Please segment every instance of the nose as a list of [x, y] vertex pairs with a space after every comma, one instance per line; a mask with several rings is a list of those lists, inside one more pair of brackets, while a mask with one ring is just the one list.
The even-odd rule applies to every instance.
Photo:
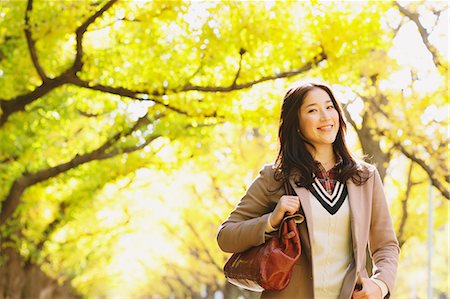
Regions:
[[331, 118], [329, 111], [328, 111], [325, 109], [321, 109], [320, 112], [320, 120], [327, 120]]

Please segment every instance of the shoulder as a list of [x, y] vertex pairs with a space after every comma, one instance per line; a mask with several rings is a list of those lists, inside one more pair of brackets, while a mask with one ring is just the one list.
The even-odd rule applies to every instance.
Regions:
[[260, 170], [258, 178], [263, 181], [265, 186], [266, 186], [267, 190], [274, 190], [280, 187], [280, 182], [275, 179], [275, 175], [276, 169], [275, 165], [272, 163], [270, 164], [264, 164]]
[[264, 164], [260, 170], [259, 172], [259, 176], [264, 179], [267, 183], [272, 183], [276, 182], [275, 177], [275, 172], [276, 170], [274, 164]]
[[379, 178], [379, 173], [377, 168], [376, 165], [367, 162], [359, 159], [355, 161], [359, 175], [362, 179], [362, 180], [366, 182], [371, 180], [378, 176]]
[[357, 160], [355, 160], [357, 167], [357, 168], [365, 174], [369, 174], [370, 175], [374, 174], [377, 170], [376, 166], [374, 165], [359, 159]]
[[260, 172], [261, 175], [271, 175], [273, 176], [275, 172], [275, 165], [272, 163], [268, 164], [264, 164], [261, 169]]

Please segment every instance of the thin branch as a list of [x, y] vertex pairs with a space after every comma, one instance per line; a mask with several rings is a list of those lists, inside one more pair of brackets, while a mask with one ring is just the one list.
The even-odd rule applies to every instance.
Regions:
[[405, 225], [408, 218], [408, 202], [411, 191], [412, 185], [412, 178], [413, 162], [411, 162], [409, 168], [407, 178], [407, 182], [406, 191], [404, 197], [401, 201], [402, 209], [402, 214], [398, 231], [397, 235], [399, 242], [399, 247], [401, 248], [404, 244], [405, 243], [404, 232]]
[[108, 113], [106, 112], [105, 112], [98, 114], [94, 113], [90, 113], [83, 111], [79, 109], [76, 109], [80, 115], [88, 118], [94, 118], [102, 116], [106, 114]]
[[239, 77], [242, 66], [243, 55], [246, 53], [246, 50], [242, 48], [241, 48], [239, 53], [240, 55], [239, 65], [238, 70], [236, 74], [232, 84], [230, 85], [232, 86], [236, 86], [236, 84], [238, 77]]
[[30, 55], [34, 66], [38, 74], [43, 82], [47, 80], [48, 80], [48, 78], [45, 73], [39, 62], [36, 51], [35, 45], [35, 41], [33, 40], [29, 21], [29, 16], [32, 10], [33, 4], [33, 0], [28, 0], [28, 1], [25, 14], [25, 28], [24, 30]]
[[58, 216], [54, 218], [52, 222], [49, 223], [43, 233], [43, 237], [38, 243], [36, 246], [36, 250], [39, 254], [41, 252], [43, 247], [45, 243], [49, 238], [49, 237], [59, 226], [63, 221], [67, 215], [66, 214], [67, 203], [62, 201], [59, 205], [59, 207]]
[[394, 5], [397, 6], [400, 12], [409, 19], [415, 24], [418, 30], [424, 44], [429, 51], [432, 55], [434, 64], [437, 68], [440, 67], [444, 68], [446, 70], [448, 69], [446, 65], [445, 64], [441, 62], [438, 51], [431, 43], [429, 40], [429, 35], [426, 29], [422, 24], [419, 19], [419, 14], [415, 12], [410, 11], [404, 7], [398, 2], [394, 0]]
[[99, 10], [94, 14], [87, 19], [81, 26], [77, 28], [76, 33], [76, 53], [75, 60], [73, 65], [73, 69], [75, 73], [81, 70], [83, 65], [82, 59], [83, 53], [83, 47], [82, 42], [83, 36], [87, 29], [89, 25], [90, 25], [95, 22], [96, 19], [98, 18], [115, 3], [118, 1], [116, 0], [110, 0]]
[[[394, 140], [390, 137], [396, 148], [400, 150], [403, 154], [415, 162], [425, 170], [429, 176], [432, 183], [441, 193], [445, 197], [450, 200], [450, 193], [442, 184], [433, 174], [433, 170], [428, 166], [424, 160], [417, 157], [413, 154], [407, 151], [405, 147], [402, 146], [400, 142]], [[381, 107], [375, 100], [373, 97], [366, 97], [359, 95], [362, 99], [371, 103], [371, 106], [375, 108], [377, 112], [381, 113], [388, 120], [391, 118]], [[429, 154], [433, 153], [433, 149], [429, 148], [426, 143], [421, 144]], [[384, 136], [388, 136], [385, 131], [377, 127], [376, 130], [379, 134]], [[447, 172], [447, 166], [445, 163], [439, 166], [443, 168]], [[450, 176], [446, 176], [444, 179], [447, 181], [449, 181]], [[386, 99], [385, 95], [380, 95], [382, 99]]]
[[[442, 15], [442, 12], [446, 10], [445, 9], [437, 10], [431, 9], [433, 13], [436, 17], [435, 21], [432, 27], [431, 28], [430, 32], [433, 32], [437, 25], [438, 25]], [[449, 7], [445, 8], [448, 9], [448, 8]]]
[[203, 59], [202, 59], [199, 66], [198, 67], [188, 78], [187, 81], [188, 82], [198, 74], [202, 69], [204, 65], [204, 63]]
[[122, 148], [118, 148], [111, 151], [106, 152], [100, 155], [95, 159], [97, 160], [102, 160], [106, 159], [111, 158], [119, 154], [131, 153], [140, 150], [144, 148], [153, 141], [162, 136], [160, 135], [150, 135], [145, 141], [145, 142], [137, 146], [133, 146]]
[[201, 237], [198, 232], [193, 225], [188, 219], [184, 219], [185, 224], [194, 235], [198, 241], [196, 242], [200, 243], [200, 247], [206, 254], [208, 258], [210, 263], [215, 266], [218, 271], [220, 272], [222, 271], [222, 267], [217, 263], [209, 250], [207, 245], [206, 245]]
[[214, 92], [228, 92], [250, 88], [254, 85], [268, 81], [282, 78], [286, 78], [295, 76], [303, 73], [311, 69], [320, 62], [326, 59], [326, 55], [322, 52], [320, 55], [300, 68], [294, 70], [283, 72], [273, 75], [261, 77], [261, 78], [256, 80], [241, 84], [226, 86], [203, 86], [187, 85], [181, 88], [179, 91], [191, 91]]
[[356, 123], [353, 119], [347, 108], [348, 106], [348, 104], [342, 106], [347, 123], [348, 121], [357, 133], [359, 129]]
[[208, 213], [212, 215], [215, 221], [220, 222], [223, 220], [221, 216], [219, 216], [217, 212], [216, 212], [212, 209], [206, 204], [205, 203], [202, 198], [203, 197], [196, 187], [195, 184], [192, 188], [194, 193], [196, 197], [196, 199], [199, 203], [202, 210], [207, 211], [208, 211]]
[[190, 293], [191, 298], [195, 298], [199, 297], [199, 293], [194, 290], [190, 284], [185, 281], [177, 271], [172, 271], [177, 281]]
[[[156, 98], [149, 98], [149, 93], [146, 91], [137, 91], [131, 90], [127, 88], [121, 87], [114, 87], [102, 85], [93, 85], [86, 81], [82, 80], [77, 77], [70, 78], [70, 83], [79, 87], [103, 92], [129, 98], [136, 100], [143, 101], [151, 101], [163, 106], [168, 109], [177, 113], [189, 116], [193, 116], [188, 112], [163, 102], [163, 101]], [[206, 117], [214, 117], [217, 115], [214, 113], [210, 115], [203, 115]]]
[[391, 30], [392, 29], [394, 36], [395, 37], [396, 37], [399, 31], [404, 24], [403, 18], [395, 28], [394, 26], [390, 26]]
[[[416, 163], [427, 173], [430, 180], [433, 186], [437, 188], [440, 193], [446, 198], [450, 201], [450, 193], [448, 189], [434, 176], [434, 171], [424, 160], [419, 158], [412, 153], [407, 150], [399, 141], [391, 140], [393, 143], [393, 147], [397, 149], [404, 155], [409, 159]], [[388, 136], [385, 130], [378, 128], [374, 128], [379, 136]]]
[[142, 21], [139, 19], [128, 19], [126, 17], [122, 18], [116, 19], [106, 24], [101, 27], [97, 27], [96, 29], [88, 31], [91, 32], [100, 31], [109, 27], [113, 25], [118, 22], [122, 22], [139, 23]]
[[[216, 198], [220, 198], [228, 207], [233, 208], [235, 207], [235, 204], [229, 200], [228, 200], [227, 196], [225, 196], [219, 186], [220, 186], [220, 180], [213, 176], [210, 176], [211, 178], [213, 190], [215, 192]], [[245, 187], [242, 189], [246, 189]]]
[[179, 231], [169, 225], [169, 224], [165, 223], [161, 224], [167, 229], [167, 231], [171, 234], [178, 240], [182, 242], [183, 248], [188, 250], [196, 259], [200, 260], [199, 250], [206, 253], [207, 257], [207, 260], [203, 260], [203, 262], [213, 264], [218, 271], [222, 271], [221, 267], [215, 260], [212, 256], [208, 249], [208, 247], [202, 240], [198, 233], [192, 225], [187, 219], [183, 219], [185, 223], [189, 229], [194, 235], [198, 241], [192, 242], [193, 240], [188, 239], [181, 236]]
[[436, 187], [443, 196], [449, 200], [450, 200], [450, 193], [448, 189], [433, 175], [433, 171], [430, 166], [426, 164], [423, 160], [418, 158], [412, 153], [408, 152], [404, 146], [400, 143], [395, 141], [394, 146], [396, 147], [407, 157], [422, 167], [428, 175], [432, 183], [432, 185]]
[[[73, 238], [62, 241], [51, 241], [60, 244], [68, 245], [74, 243], [79, 242], [81, 238], [90, 238], [103, 235], [108, 234], [115, 231], [123, 231], [125, 227], [129, 224], [131, 217], [128, 212], [125, 211], [126, 217], [124, 221], [116, 225], [113, 230], [110, 228], [104, 228], [94, 231], [83, 233], [79, 233]], [[48, 225], [43, 233], [43, 238], [36, 245], [36, 251], [40, 254], [42, 249], [46, 242], [50, 240], [50, 236], [58, 229], [65, 219], [67, 222], [67, 215], [66, 213], [67, 203], [64, 202], [60, 204], [60, 208], [59, 217], [56, 218]]]

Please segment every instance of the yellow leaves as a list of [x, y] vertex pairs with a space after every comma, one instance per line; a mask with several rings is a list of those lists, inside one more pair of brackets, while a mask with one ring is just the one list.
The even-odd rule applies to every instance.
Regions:
[[[274, 161], [277, 148], [277, 126], [281, 101], [290, 82], [302, 78], [315, 76], [338, 83], [348, 109], [359, 127], [364, 124], [385, 151], [391, 151], [393, 142], [399, 142], [434, 168], [433, 172], [440, 178], [448, 175], [445, 166], [448, 99], [446, 76], [427, 65], [424, 69], [400, 37], [391, 47], [392, 36], [385, 24], [389, 2], [294, 2], [290, 1], [192, 2], [162, 1], [119, 1], [89, 27], [83, 38], [83, 68], [77, 75], [92, 87], [99, 84], [137, 94], [141, 101], [65, 84], [27, 106], [24, 112], [13, 114], [0, 131], [0, 196], [5, 197], [13, 180], [26, 170], [35, 171], [61, 164], [95, 149], [117, 133], [127, 131], [134, 121], [148, 112], [149, 120], [129, 136], [122, 136], [110, 151], [142, 145], [150, 135], [162, 135], [140, 151], [82, 165], [29, 189], [23, 198], [25, 203], [16, 211], [23, 229], [22, 252], [29, 254], [37, 253], [50, 262], [43, 266], [49, 273], [73, 280], [74, 285], [87, 296], [121, 295], [138, 297], [145, 293], [169, 297], [171, 287], [176, 297], [186, 297], [182, 282], [194, 285], [195, 290], [200, 290], [200, 285], [217, 286], [224, 282], [220, 267], [225, 257], [214, 244], [217, 227], [233, 207], [263, 164]], [[51, 78], [71, 66], [75, 57], [75, 29], [105, 3], [77, 1], [35, 1], [31, 21], [32, 36], [36, 40], [39, 60]], [[0, 1], [0, 98], [8, 99], [33, 89], [41, 83], [31, 60], [23, 34], [24, 1], [14, 6]], [[409, 212], [414, 221], [408, 222], [406, 236], [410, 237], [423, 224], [427, 176], [416, 164], [413, 179], [418, 183], [411, 188]], [[405, 158], [395, 151], [393, 161], [389, 166], [387, 181], [395, 221], [401, 219], [401, 200], [405, 192]], [[323, 53], [327, 60], [312, 62], [312, 68], [294, 77], [258, 82], [263, 78], [304, 67]], [[187, 86], [228, 88], [233, 84], [249, 84], [248, 88], [225, 92], [180, 91]], [[43, 235], [50, 223], [59, 218], [63, 220], [49, 236]], [[41, 240], [48, 241], [40, 252], [33, 247]], [[436, 224], [445, 222], [444, 212], [439, 211]], [[446, 203], [439, 197], [435, 206], [440, 209]], [[130, 285], [127, 289], [119, 287], [125, 281]], [[352, 145], [357, 146], [357, 137], [354, 133]], [[387, 131], [382, 135], [377, 133], [380, 128]]]

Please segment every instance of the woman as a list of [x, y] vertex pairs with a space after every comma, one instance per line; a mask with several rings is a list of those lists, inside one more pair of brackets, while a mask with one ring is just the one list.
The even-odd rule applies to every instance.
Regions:
[[[305, 221], [299, 225], [302, 248], [302, 256], [294, 267], [291, 280], [287, 288], [280, 292], [263, 292], [261, 298], [388, 298], [393, 291], [397, 268], [399, 250], [381, 180], [376, 167], [353, 158], [345, 143], [346, 124], [341, 109], [329, 87], [325, 84], [309, 82], [300, 84], [288, 90], [283, 101], [279, 130], [280, 149], [275, 164], [265, 166], [234, 210], [220, 227], [217, 238], [219, 245], [224, 252], [239, 252], [264, 243], [266, 234], [276, 230], [286, 213], [292, 214], [299, 210], [305, 215]], [[374, 274], [369, 278], [365, 267], [367, 245], [370, 250], [374, 265]], [[284, 196], [283, 182], [288, 179], [298, 196]]]

